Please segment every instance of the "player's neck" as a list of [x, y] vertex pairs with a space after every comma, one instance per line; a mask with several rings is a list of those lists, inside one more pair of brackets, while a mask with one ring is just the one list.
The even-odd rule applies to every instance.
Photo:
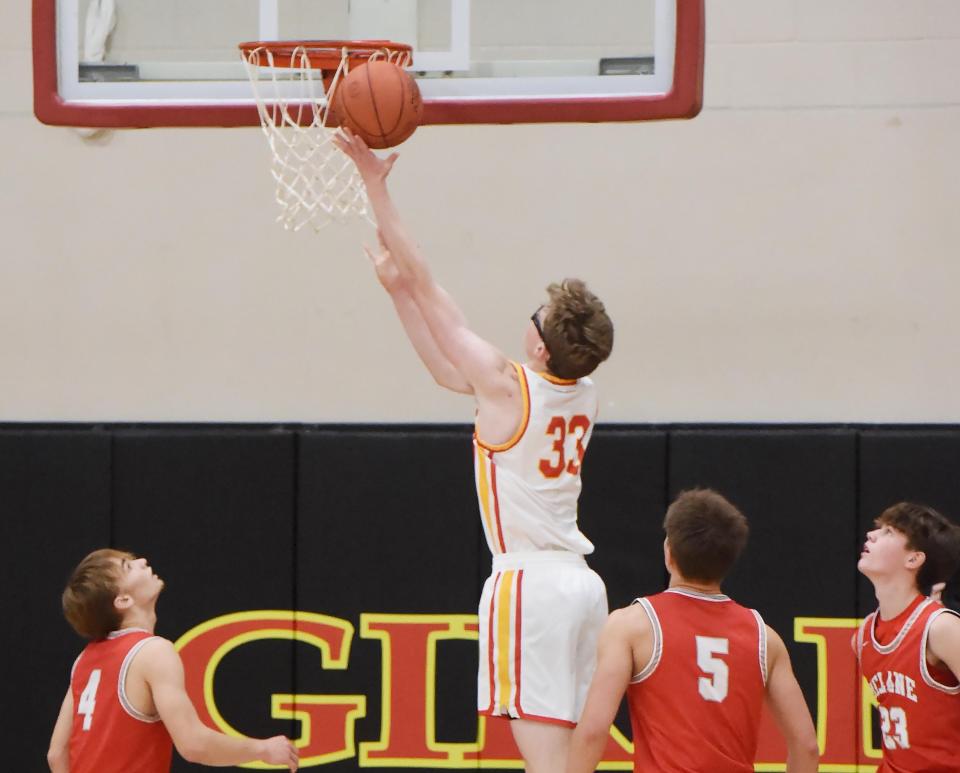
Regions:
[[121, 630], [134, 628], [153, 633], [156, 625], [156, 616], [155, 609], [135, 609], [131, 610], [126, 614], [120, 627]]
[[533, 358], [523, 363], [524, 367], [533, 372], [538, 374], [549, 373], [546, 363], [544, 361]]
[[873, 580], [875, 592], [878, 603], [881, 620], [890, 620], [896, 617], [909, 607], [919, 594], [912, 574], [908, 577], [891, 577], [877, 578]]
[[707, 595], [719, 595], [723, 593], [720, 586], [719, 582], [711, 583], [707, 583], [692, 581], [677, 575], [671, 575], [669, 588], [673, 588], [689, 590]]
[[527, 355], [528, 355], [527, 360], [523, 363], [526, 368], [536, 373], [550, 373], [548, 362], [548, 358], [537, 356], [535, 352], [532, 356], [528, 350]]

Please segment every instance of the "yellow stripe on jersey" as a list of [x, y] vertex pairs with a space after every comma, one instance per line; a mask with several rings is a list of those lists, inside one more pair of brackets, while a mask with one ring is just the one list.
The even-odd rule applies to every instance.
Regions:
[[505, 451], [513, 447], [519, 442], [526, 430], [530, 416], [530, 394], [529, 387], [524, 369], [519, 363], [510, 361], [517, 373], [520, 386], [523, 405], [522, 412], [522, 417], [516, 432], [507, 442], [500, 444], [490, 444], [483, 442], [475, 432], [474, 436], [478, 445], [490, 451], [499, 452]]
[[499, 704], [501, 711], [508, 714], [511, 695], [511, 664], [510, 651], [512, 641], [510, 619], [515, 571], [509, 570], [504, 573], [498, 594], [497, 627], [497, 667], [500, 699]]
[[479, 448], [475, 446], [476, 463], [478, 467], [477, 481], [479, 498], [481, 505], [483, 519], [492, 553], [497, 553], [497, 541], [491, 514], [490, 495], [490, 489], [488, 475], [488, 468], [489, 460], [484, 452]]
[[563, 379], [553, 375], [545, 371], [542, 371], [537, 374], [549, 382], [557, 385], [566, 386], [578, 384], [578, 379]]

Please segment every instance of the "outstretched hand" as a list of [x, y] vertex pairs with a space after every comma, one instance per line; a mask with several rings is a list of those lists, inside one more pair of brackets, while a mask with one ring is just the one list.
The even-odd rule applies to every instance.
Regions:
[[378, 279], [381, 284], [388, 293], [392, 293], [404, 286], [404, 278], [400, 271], [398, 266], [383, 238], [382, 232], [378, 229], [377, 233], [379, 246], [379, 251], [375, 253], [370, 247], [365, 244], [364, 249], [373, 266]]
[[344, 127], [334, 134], [332, 140], [335, 146], [351, 159], [355, 164], [366, 185], [375, 182], [381, 182], [385, 181], [398, 157], [396, 151], [384, 159], [379, 157], [371, 151], [362, 138], [355, 134], [348, 127]]

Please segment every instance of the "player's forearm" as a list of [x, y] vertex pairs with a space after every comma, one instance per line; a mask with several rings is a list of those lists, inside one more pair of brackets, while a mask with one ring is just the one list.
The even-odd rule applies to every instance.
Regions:
[[449, 360], [447, 352], [450, 342], [443, 340], [454, 328], [466, 326], [466, 320], [460, 308], [445, 290], [435, 282], [426, 262], [403, 223], [386, 187], [386, 181], [382, 179], [365, 180], [368, 195], [382, 237], [407, 285], [434, 340]]
[[602, 757], [609, 733], [609, 728], [588, 728], [581, 725], [574, 732], [572, 737], [567, 760], [566, 773], [593, 773]]
[[[467, 326], [465, 316], [450, 295], [434, 280], [426, 263], [412, 239], [407, 232], [389, 195], [384, 179], [366, 180], [367, 191], [383, 241], [395, 262], [434, 344], [438, 347], [440, 353], [463, 377], [465, 373], [458, 358], [463, 358], [459, 338], [461, 330]], [[469, 381], [466, 388], [472, 393], [472, 388]]]
[[412, 237], [408, 232], [388, 191], [385, 180], [366, 181], [368, 198], [374, 211], [376, 221], [384, 240], [391, 252], [401, 273], [408, 281], [418, 285], [423, 285], [433, 281], [427, 263], [420, 254]]
[[231, 737], [203, 727], [183, 744], [177, 744], [178, 752], [189, 762], [212, 766], [233, 766], [260, 760], [265, 752], [264, 741], [258, 739]]
[[391, 297], [406, 334], [418, 355], [438, 385], [459, 393], [472, 393], [469, 383], [449, 360], [444, 355], [434, 339], [413, 298], [404, 290], [391, 292]]
[[788, 750], [786, 766], [786, 773], [817, 773], [819, 760], [819, 751], [815, 744], [812, 746], [808, 743], [797, 742], [793, 744], [788, 745]]

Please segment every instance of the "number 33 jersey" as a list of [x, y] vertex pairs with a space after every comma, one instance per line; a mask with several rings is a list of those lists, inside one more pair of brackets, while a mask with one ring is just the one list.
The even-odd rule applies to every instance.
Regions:
[[687, 589], [671, 588], [662, 593], [637, 600], [649, 618], [653, 634], [653, 652], [649, 662], [632, 679], [627, 691], [635, 748], [634, 770], [667, 773], [706, 771], [713, 773], [753, 773], [762, 706], [766, 695], [766, 627], [760, 615], [721, 594], [706, 594]]
[[919, 596], [902, 614], [890, 621], [878, 621], [877, 611], [868, 616], [857, 631], [857, 649], [862, 673], [877, 699], [883, 751], [883, 763], [879, 769], [883, 773], [903, 773], [917, 771], [929, 773], [956, 773], [960, 768], [960, 685], [950, 670], [931, 668], [926, 659], [927, 641], [931, 624], [941, 614], [955, 614], [933, 600]]
[[537, 373], [518, 363], [512, 363], [516, 370], [523, 402], [523, 416], [515, 435], [503, 445], [488, 444], [474, 434], [475, 477], [481, 516], [488, 545], [493, 554], [550, 550], [563, 550], [583, 555], [593, 553], [593, 545], [580, 531], [577, 524], [577, 502], [581, 489], [581, 466], [597, 414], [597, 395], [592, 379], [562, 380], [546, 374]]

